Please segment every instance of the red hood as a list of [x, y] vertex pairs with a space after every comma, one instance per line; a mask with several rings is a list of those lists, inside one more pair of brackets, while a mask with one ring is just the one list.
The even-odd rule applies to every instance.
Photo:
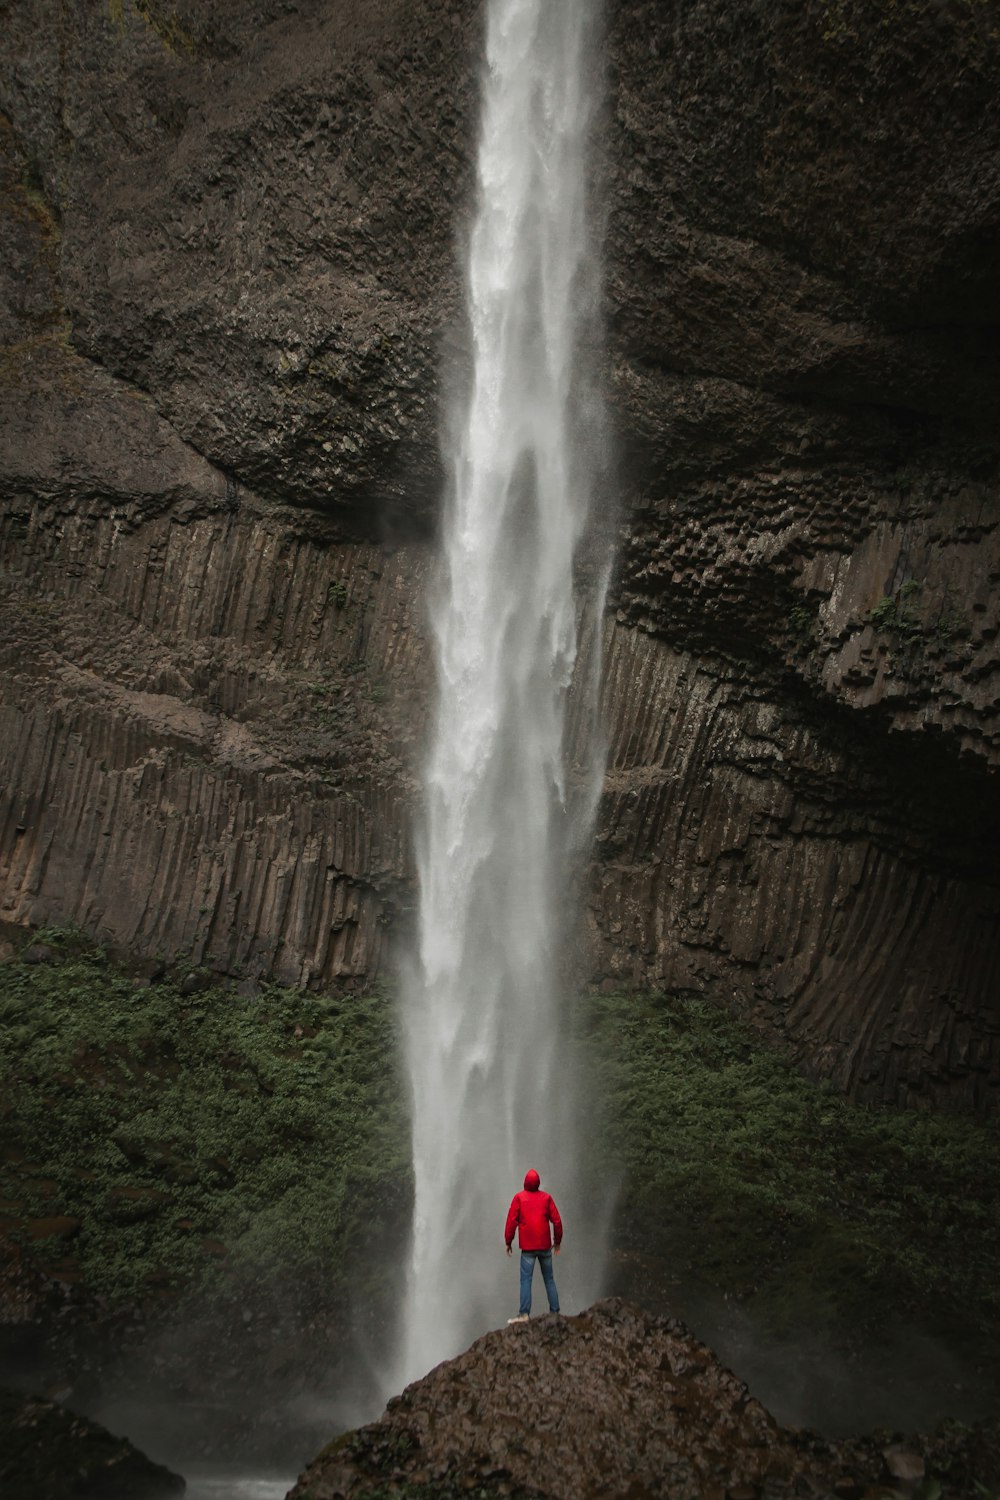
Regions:
[[540, 1185], [540, 1178], [538, 1173], [533, 1169], [529, 1169], [524, 1178], [524, 1189], [530, 1191], [534, 1191], [538, 1189]]

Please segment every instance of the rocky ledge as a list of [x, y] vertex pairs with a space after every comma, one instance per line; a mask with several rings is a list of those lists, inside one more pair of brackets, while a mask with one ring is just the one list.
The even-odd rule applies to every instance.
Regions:
[[185, 1480], [146, 1457], [124, 1438], [116, 1437], [103, 1427], [48, 1400], [0, 1388], [0, 1492], [6, 1500], [164, 1500], [184, 1494]]
[[739, 1380], [676, 1319], [652, 1316], [621, 1299], [607, 1299], [574, 1317], [551, 1315], [486, 1334], [463, 1355], [434, 1369], [391, 1401], [381, 1420], [331, 1442], [301, 1477], [288, 1500], [375, 1500], [384, 1496], [428, 1500], [461, 1495], [517, 1497], [521, 1500], [573, 1500], [596, 1495], [642, 1500], [663, 1496], [731, 1500], [787, 1496], [839, 1496], [846, 1500], [890, 1500], [890, 1496], [962, 1497], [992, 1493], [1000, 1468], [1000, 1431], [963, 1428], [933, 1439], [867, 1438], [832, 1443], [804, 1429], [782, 1428]]

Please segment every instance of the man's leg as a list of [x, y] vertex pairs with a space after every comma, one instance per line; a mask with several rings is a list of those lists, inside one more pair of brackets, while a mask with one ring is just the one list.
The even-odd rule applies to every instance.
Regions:
[[522, 1251], [520, 1261], [520, 1295], [519, 1316], [526, 1316], [530, 1315], [532, 1278], [536, 1256], [534, 1252], [526, 1252]]
[[560, 1311], [558, 1294], [555, 1281], [552, 1264], [552, 1251], [538, 1253], [538, 1258], [540, 1262], [543, 1279], [548, 1299], [549, 1311], [554, 1312]]

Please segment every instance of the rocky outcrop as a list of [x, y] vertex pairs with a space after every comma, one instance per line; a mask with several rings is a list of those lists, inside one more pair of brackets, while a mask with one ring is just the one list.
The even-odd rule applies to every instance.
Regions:
[[830, 1443], [803, 1429], [782, 1429], [742, 1383], [676, 1320], [654, 1317], [613, 1298], [569, 1319], [553, 1315], [485, 1335], [460, 1357], [444, 1363], [392, 1400], [381, 1420], [332, 1442], [302, 1475], [289, 1500], [363, 1500], [364, 1495], [447, 1496], [468, 1492], [556, 1500], [592, 1495], [651, 1497], [681, 1494], [723, 1500], [754, 1500], [754, 1496], [831, 1495], [854, 1497], [910, 1493], [926, 1472], [946, 1482], [933, 1492], [949, 1497], [974, 1494], [998, 1456], [988, 1437], [964, 1433], [949, 1451], [926, 1440], [885, 1445], [869, 1440]]
[[160, 1500], [184, 1494], [186, 1481], [163, 1466], [152, 1462], [123, 1438], [113, 1436], [105, 1428], [48, 1400], [0, 1389], [0, 1481], [7, 1500]]
[[[122, 0], [53, 11], [41, 0], [13, 8], [0, 69], [0, 393], [4, 592], [0, 913], [17, 921], [77, 920], [124, 946], [317, 981], [375, 973], [412, 902], [411, 817], [429, 684], [422, 616], [441, 475], [437, 433], [462, 341], [454, 236], [469, 196], [480, 14], [445, 0], [381, 0], [377, 5], [183, 4]], [[700, 989], [791, 1041], [807, 1065], [866, 1097], [991, 1109], [997, 1100], [998, 656], [997, 230], [1000, 225], [1000, 42], [990, 6], [831, 0], [608, 1], [604, 180], [609, 394], [617, 432], [617, 491], [605, 518], [621, 535], [606, 646], [610, 766], [589, 893], [587, 978]]]

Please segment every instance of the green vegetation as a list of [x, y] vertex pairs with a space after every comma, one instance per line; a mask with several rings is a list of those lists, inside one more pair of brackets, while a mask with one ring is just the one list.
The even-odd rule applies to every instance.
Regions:
[[863, 1330], [899, 1313], [1000, 1331], [1000, 1126], [954, 1116], [855, 1106], [830, 1087], [809, 1082], [742, 1023], [704, 1000], [665, 995], [592, 996], [581, 1009], [581, 1024], [596, 1091], [606, 1101], [600, 1167], [620, 1178], [619, 1240], [623, 1249], [658, 1258], [683, 1284], [748, 1300], [775, 1329], [823, 1325]]
[[[409, 1202], [408, 1140], [395, 1069], [396, 1042], [392, 1006], [381, 992], [322, 997], [269, 985], [253, 996], [217, 987], [182, 995], [179, 977], [143, 987], [67, 934], [38, 934], [38, 938], [63, 947], [63, 962], [29, 965], [15, 961], [0, 968], [0, 1194], [14, 1237], [35, 1238], [35, 1254], [112, 1300], [245, 1280], [248, 1284], [299, 1278], [333, 1300], [376, 1292], [382, 1269], [370, 1248], [406, 1222]], [[76, 1238], [38, 1237], [46, 1222], [62, 1218], [80, 1221]], [[350, 1271], [350, 1288], [343, 1257], [363, 1246]]]
[[50, 201], [47, 195], [42, 167], [36, 155], [26, 158], [21, 171], [19, 184], [24, 207], [37, 224], [41, 232], [44, 244], [50, 248], [59, 242], [61, 235], [61, 222], [58, 208]]
[[800, 642], [804, 644], [812, 640], [817, 622], [815, 611], [804, 604], [800, 603], [792, 607], [789, 613], [789, 627], [794, 637]]
[[876, 629], [894, 633], [907, 641], [917, 640], [923, 632], [923, 626], [917, 609], [916, 598], [920, 593], [921, 585], [917, 580], [911, 579], [904, 582], [895, 594], [884, 596], [871, 610], [869, 620]]
[[945, 590], [945, 604], [934, 618], [929, 617], [927, 610], [920, 608], [923, 585], [919, 580], [909, 579], [893, 594], [884, 596], [870, 611], [868, 618], [874, 629], [893, 636], [897, 646], [905, 655], [916, 656], [930, 648], [944, 649], [961, 632], [961, 620], [948, 607], [949, 591]]
[[[378, 1296], [409, 1217], [408, 1129], [397, 1068], [395, 1007], [383, 992], [321, 996], [269, 985], [250, 995], [181, 974], [144, 986], [74, 934], [41, 932], [35, 938], [60, 950], [54, 963], [0, 965], [0, 1216], [41, 1265], [114, 1301], [251, 1285], [318, 1288], [331, 1305]], [[604, 1104], [590, 1147], [595, 1173], [620, 1182], [616, 1265], [652, 1265], [660, 1283], [745, 1300], [776, 1331], [805, 1326], [866, 1331], [897, 1315], [1000, 1332], [1000, 1126], [937, 1114], [860, 1107], [804, 1077], [745, 1026], [705, 1000], [669, 995], [617, 994], [584, 997], [574, 1012], [591, 1075], [590, 1097]]]

